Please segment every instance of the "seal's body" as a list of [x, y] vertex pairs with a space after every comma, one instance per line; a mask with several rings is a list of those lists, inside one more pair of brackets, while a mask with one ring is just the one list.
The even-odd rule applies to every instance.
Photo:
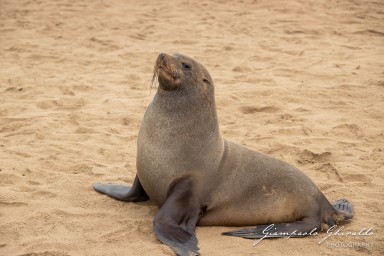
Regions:
[[194, 103], [188, 94], [181, 91], [174, 91], [170, 92], [160, 89], [148, 107], [140, 127], [138, 138], [137, 155], [137, 174], [145, 190], [151, 199], [160, 207], [165, 201], [168, 189], [173, 180], [186, 174], [201, 174], [210, 175], [210, 171], [217, 170], [219, 166], [224, 147], [224, 143], [219, 131], [217, 120], [216, 113], [208, 113], [209, 108], [215, 110], [214, 101], [211, 102], [207, 101], [198, 104], [197, 99]]
[[352, 218], [352, 206], [345, 198], [331, 205], [314, 183], [303, 173], [289, 164], [223, 139], [220, 133], [215, 104], [213, 82], [209, 73], [203, 65], [188, 56], [178, 54], [172, 55], [160, 54], [156, 62], [154, 73], [159, 82], [159, 88], [152, 102], [148, 107], [141, 124], [138, 138], [137, 165], [137, 174], [132, 188], [118, 185], [104, 184], [93, 184], [96, 190], [122, 201], [143, 201], [149, 198], [161, 208], [154, 219], [154, 230], [159, 240], [169, 246], [179, 255], [198, 255], [197, 240], [195, 234], [195, 225], [219, 225], [236, 226], [259, 225], [254, 228], [226, 233], [224, 234], [248, 238], [264, 238], [263, 230], [271, 223], [275, 224], [273, 231], [281, 236], [302, 237], [296, 233], [305, 234], [331, 226], [340, 221]]

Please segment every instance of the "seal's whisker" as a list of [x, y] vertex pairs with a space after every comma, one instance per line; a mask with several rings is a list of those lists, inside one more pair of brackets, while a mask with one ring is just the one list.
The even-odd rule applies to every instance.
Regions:
[[151, 84], [151, 88], [153, 84], [157, 79], [157, 73], [155, 72], [154, 71], [153, 76], [151, 82], [150, 86]]
[[151, 91], [154, 83], [158, 81], [158, 76], [156, 70], [156, 68], [154, 71], [150, 85], [150, 93], [151, 95]]
[[150, 88], [150, 95], [151, 93], [152, 87], [155, 82], [157, 81], [158, 77], [158, 66], [157, 61], [154, 65], [153, 72], [152, 81], [151, 79]]

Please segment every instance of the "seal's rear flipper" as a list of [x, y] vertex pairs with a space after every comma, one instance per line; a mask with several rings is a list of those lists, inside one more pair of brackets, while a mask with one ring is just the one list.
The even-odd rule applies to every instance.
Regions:
[[170, 187], [166, 200], [155, 217], [153, 224], [154, 231], [158, 239], [173, 250], [178, 255], [199, 255], [197, 243], [198, 243], [195, 233], [196, 224], [200, 216], [200, 207], [198, 201], [194, 196], [192, 184], [191, 180], [187, 178], [183, 178], [175, 181]]
[[333, 207], [338, 213], [340, 215], [343, 217], [343, 221], [351, 220], [353, 217], [353, 205], [346, 199], [340, 199], [333, 203]]
[[132, 202], [134, 202], [145, 201], [149, 199], [148, 195], [146, 193], [141, 185], [141, 184], [137, 176], [136, 176], [132, 187], [120, 185], [112, 184], [105, 184], [95, 183], [92, 185], [95, 190], [100, 193], [104, 194], [121, 201]]
[[288, 223], [282, 223], [266, 225], [260, 225], [253, 228], [242, 229], [240, 230], [221, 233], [224, 235], [240, 237], [248, 239], [271, 238], [278, 238], [287, 237], [298, 238], [316, 234], [319, 230], [320, 224], [313, 220], [308, 219], [304, 219], [296, 222]]

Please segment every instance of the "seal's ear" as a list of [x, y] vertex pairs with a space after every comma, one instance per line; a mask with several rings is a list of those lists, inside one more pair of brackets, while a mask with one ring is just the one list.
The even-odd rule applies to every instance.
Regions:
[[172, 183], [169, 190], [168, 195], [166, 200], [155, 217], [153, 225], [154, 231], [158, 239], [173, 250], [178, 255], [199, 255], [197, 243], [198, 243], [195, 233], [196, 224], [200, 216], [200, 207], [198, 201], [194, 196], [192, 182], [189, 177], [179, 179]]
[[212, 84], [210, 82], [207, 78], [203, 78], [203, 82], [207, 84]]

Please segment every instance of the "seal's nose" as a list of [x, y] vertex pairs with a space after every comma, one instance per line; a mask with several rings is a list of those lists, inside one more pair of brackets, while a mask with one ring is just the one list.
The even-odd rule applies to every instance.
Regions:
[[166, 54], [164, 53], [160, 53], [159, 58], [161, 60], [163, 60], [165, 58]]

